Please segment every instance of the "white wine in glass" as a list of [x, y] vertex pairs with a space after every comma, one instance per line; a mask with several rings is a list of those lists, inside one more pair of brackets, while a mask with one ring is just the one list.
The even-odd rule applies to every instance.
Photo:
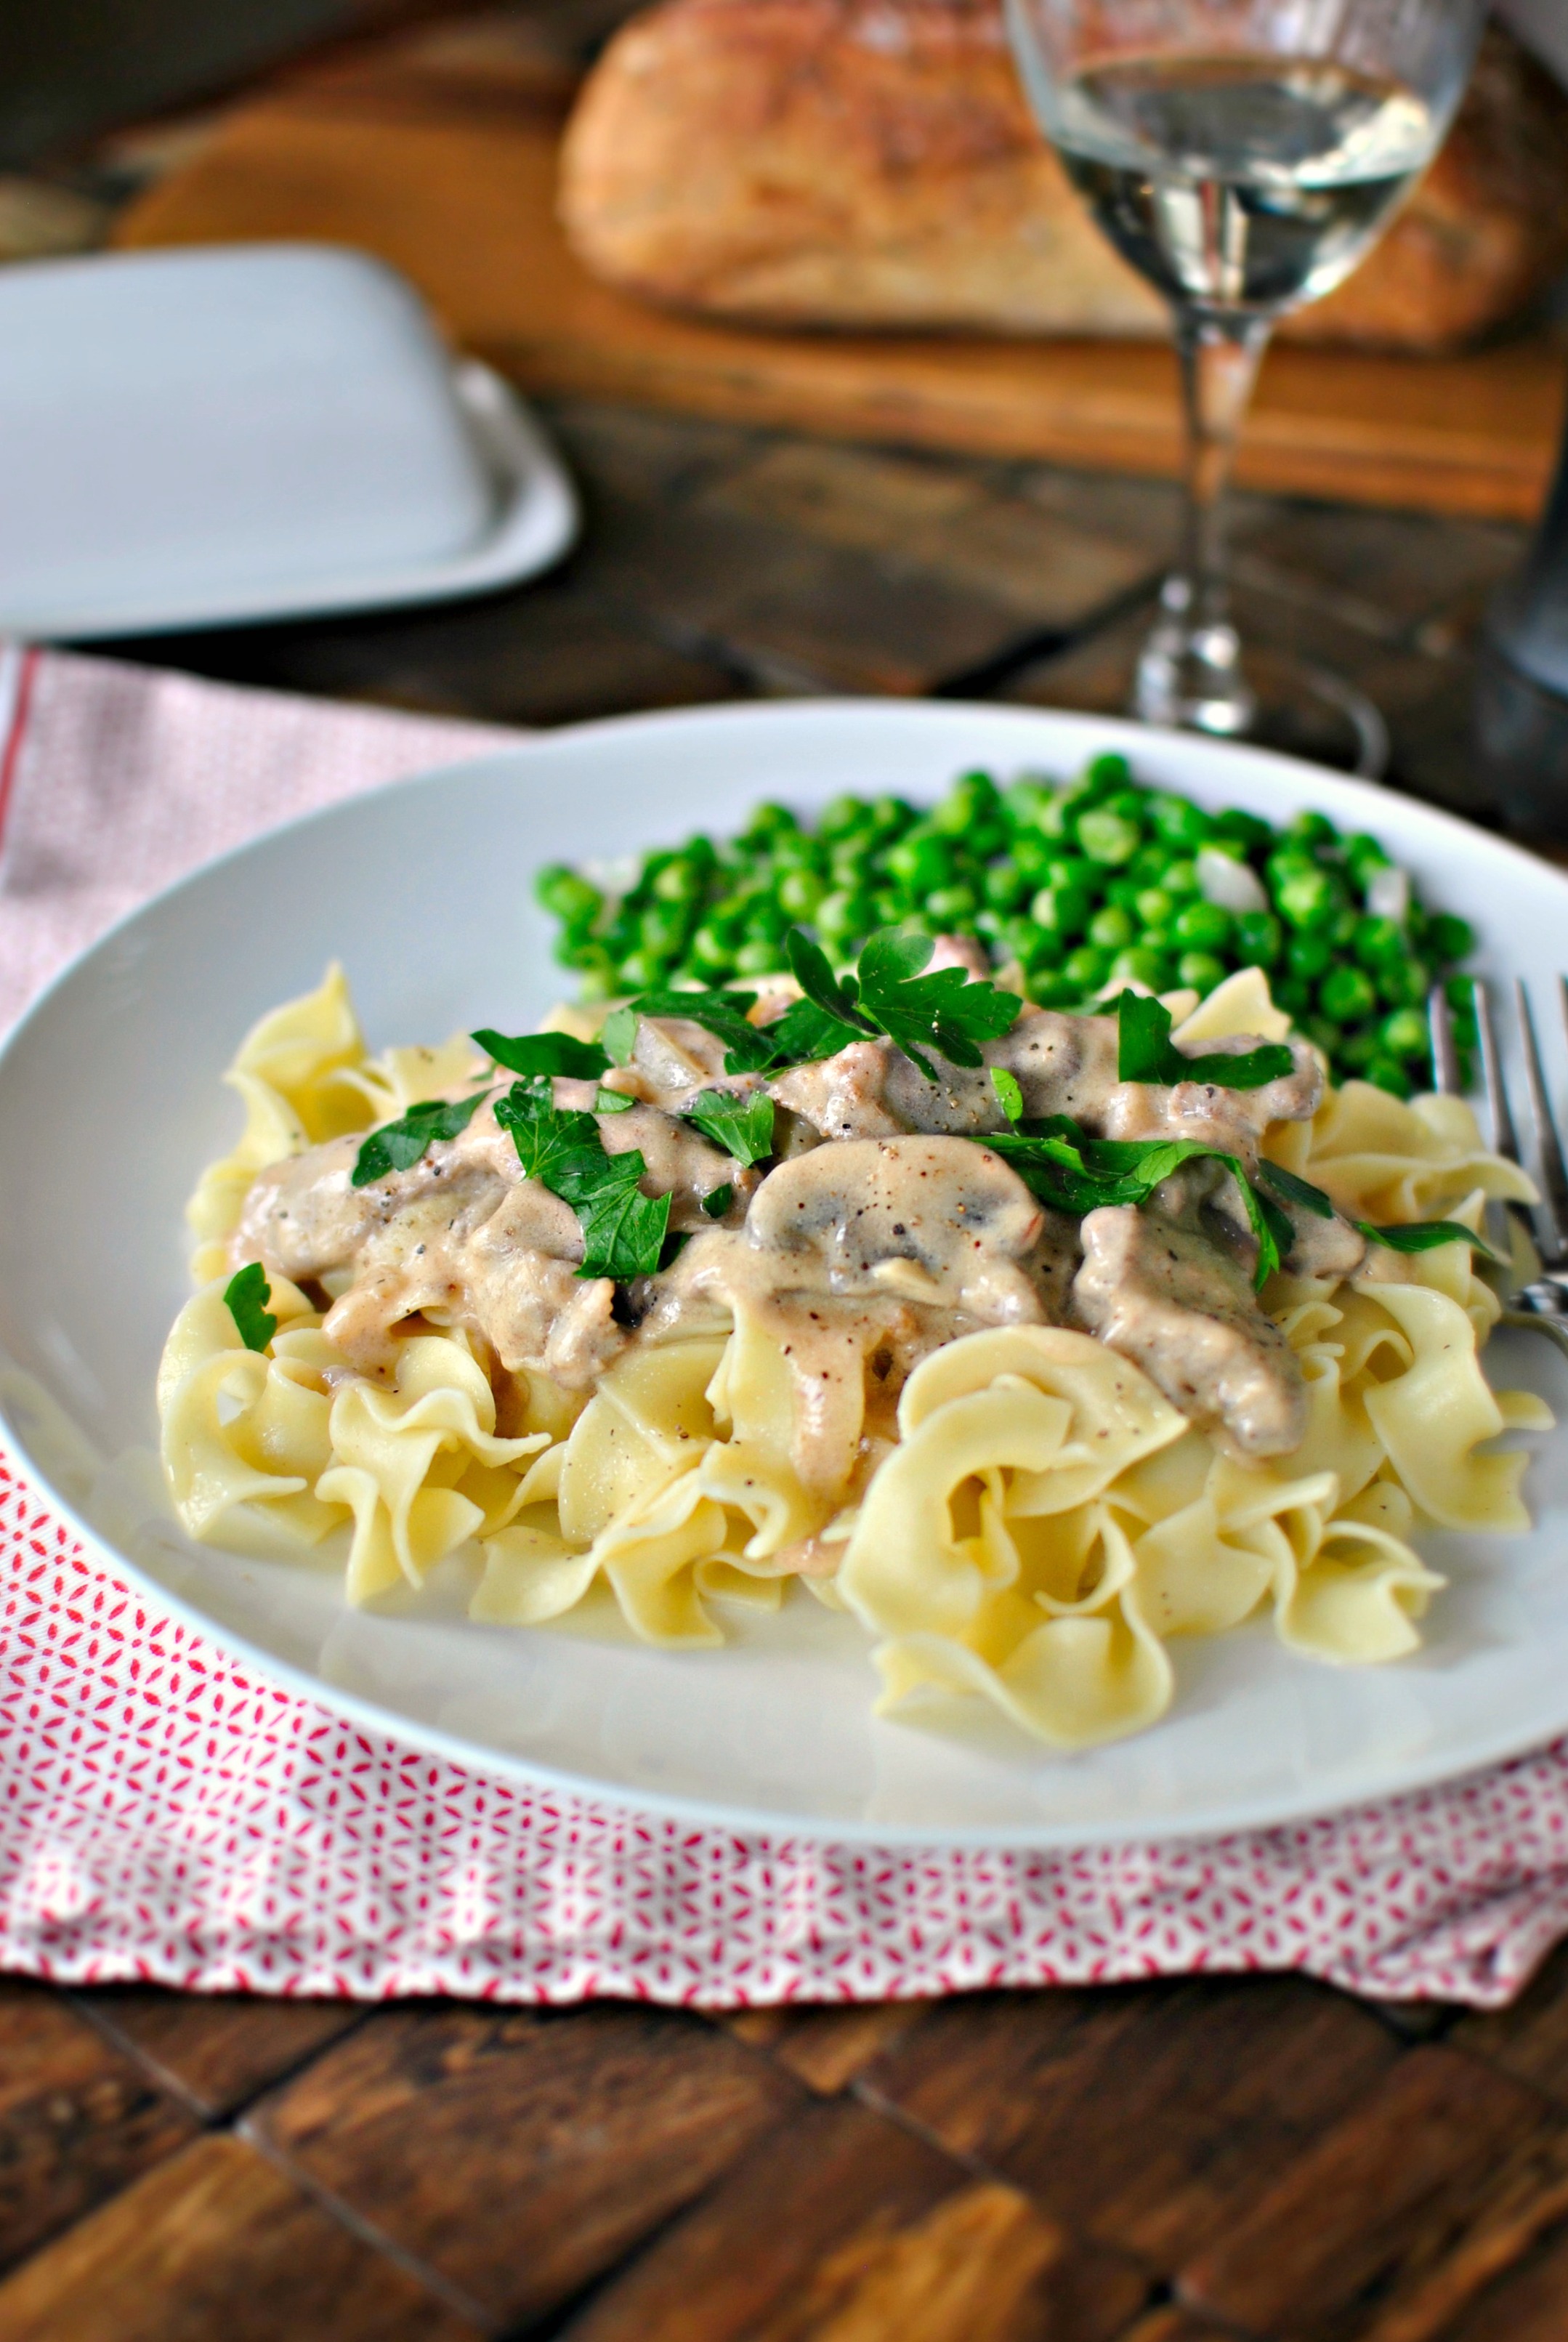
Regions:
[[1381, 770], [1387, 739], [1379, 714], [1350, 684], [1273, 656], [1247, 658], [1231, 620], [1223, 503], [1238, 434], [1273, 321], [1285, 311], [1330, 292], [1362, 258], [1440, 143], [1463, 91], [1481, 28], [1484, 0], [1006, 0], [1013, 45], [1037, 116], [1100, 226], [1123, 255], [1171, 302], [1183, 376], [1187, 433], [1187, 501], [1182, 553], [1163, 590], [1161, 614], [1137, 663], [1132, 707], [1146, 720], [1319, 750], [1363, 772]]

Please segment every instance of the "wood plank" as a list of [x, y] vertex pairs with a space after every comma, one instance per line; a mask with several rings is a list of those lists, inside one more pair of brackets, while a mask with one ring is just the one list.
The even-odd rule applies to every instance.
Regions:
[[974, 2177], [906, 2132], [842, 2101], [818, 2107], [761, 2142], [700, 2207], [671, 2230], [565, 2329], [571, 2342], [1106, 2342], [1135, 2312], [1147, 2282], [1118, 2257], [1076, 2245], [1017, 2188]]
[[692, 2017], [600, 2005], [558, 2016], [491, 2014], [456, 2007], [386, 2012], [257, 2107], [245, 2127], [309, 2180], [504, 2323], [541, 2316], [602, 2273], [714, 2180], [752, 2140], [800, 2102], [800, 2087], [717, 2028]]
[[[186, 167], [156, 185], [120, 219], [115, 237], [127, 246], [277, 237], [325, 238], [376, 252], [418, 284], [455, 335], [534, 391], [614, 399], [837, 436], [960, 449], [1170, 475], [1179, 465], [1180, 435], [1174, 359], [1163, 347], [1086, 342], [1026, 343], [933, 336], [776, 334], [731, 328], [662, 313], [598, 285], [571, 258], [554, 220], [555, 143], [563, 93], [497, 52], [488, 70], [422, 72], [406, 52], [295, 86], [235, 115]], [[1415, 360], [1283, 346], [1269, 355], [1241, 455], [1241, 478], [1261, 487], [1443, 511], [1533, 516], [1550, 473], [1568, 377], [1568, 356], [1550, 336], [1537, 335], [1452, 359]]]
[[210, 2120], [220, 2118], [365, 2018], [363, 2007], [340, 2002], [199, 1997], [151, 1988], [115, 1987], [75, 1996], [93, 2021]]
[[[1183, 2298], [1225, 2321], [1271, 2334], [1306, 2335], [1323, 2332], [1345, 2313], [1378, 2304], [1383, 2322], [1394, 2318], [1396, 2299], [1411, 2323], [1413, 2291], [1433, 2332], [1493, 2267], [1503, 2238], [1514, 2253], [1531, 2237], [1530, 2204], [1547, 2220], [1568, 2214], [1568, 2132], [1536, 2092], [1449, 2048], [1433, 2046], [1413, 2049], [1296, 2161], [1262, 2201], [1182, 2270]], [[1529, 2166], [1522, 2189], [1519, 2160]]]
[[41, 2253], [0, 2287], [0, 2334], [5, 2342], [472, 2342], [480, 2329], [431, 2295], [394, 2262], [350, 2233], [250, 2147], [230, 2136], [200, 2140], [149, 2174]]
[[76, 2014], [64, 1997], [42, 1987], [7, 1981], [0, 1987], [0, 2267], [17, 2260], [184, 2145], [195, 2127], [188, 2115]]
[[1469, 2013], [1453, 2027], [1450, 2040], [1564, 2102], [1568, 2100], [1568, 1947], [1562, 1947], [1545, 1964], [1523, 1995], [1510, 2007], [1495, 2011]]
[[1239, 2218], [1297, 2158], [1306, 2145], [1384, 2074], [1401, 2054], [1393, 2035], [1347, 1998], [1291, 1978], [966, 1998], [942, 2005], [857, 2086], [872, 2102], [895, 2107], [950, 2149], [1030, 2191], [1049, 2215], [1170, 2275]]
[[912, 2000], [827, 2008], [767, 2008], [741, 2012], [724, 2020], [736, 2037], [771, 2052], [774, 2058], [814, 2091], [827, 2097], [843, 2090], [916, 2026], [933, 2005], [930, 2001]]

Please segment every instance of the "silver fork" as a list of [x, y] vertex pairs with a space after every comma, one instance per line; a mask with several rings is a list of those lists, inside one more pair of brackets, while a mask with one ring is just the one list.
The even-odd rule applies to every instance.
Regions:
[[[1553, 1118], [1528, 992], [1523, 981], [1515, 980], [1514, 992], [1524, 1059], [1526, 1091], [1542, 1201], [1534, 1209], [1516, 1202], [1503, 1206], [1503, 1214], [1526, 1235], [1537, 1257], [1536, 1274], [1513, 1296], [1501, 1322], [1543, 1333], [1568, 1355], [1568, 1170], [1563, 1143]], [[1517, 1130], [1504, 1083], [1491, 998], [1484, 981], [1473, 979], [1482, 1068], [1494, 1152], [1518, 1166], [1522, 1163]], [[1442, 985], [1430, 995], [1428, 1009], [1436, 1089], [1444, 1094], [1459, 1096], [1463, 1087], [1449, 1004]], [[1559, 976], [1559, 1006], [1568, 1036], [1568, 979]]]

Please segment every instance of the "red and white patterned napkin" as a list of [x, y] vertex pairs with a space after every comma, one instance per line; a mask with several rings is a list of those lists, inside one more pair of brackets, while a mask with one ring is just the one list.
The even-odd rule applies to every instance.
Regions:
[[[708, 2007], [917, 1996], [989, 1986], [1106, 1981], [1177, 1973], [1296, 1968], [1365, 1994], [1502, 2004], [1568, 1926], [1568, 1744], [1379, 1808], [1205, 1843], [1061, 1854], [877, 1850], [708, 1830], [491, 1778], [347, 1724], [226, 1657], [86, 1554], [19, 1473], [0, 1463], [0, 1966], [65, 1981], [146, 1980], [192, 1988], [383, 1997], [442, 1992], [538, 2003], [610, 1994]], [[0, 1022], [13, 1016], [58, 964], [156, 886], [281, 818], [422, 766], [485, 751], [504, 735], [365, 709], [321, 706], [68, 656], [0, 655]]]

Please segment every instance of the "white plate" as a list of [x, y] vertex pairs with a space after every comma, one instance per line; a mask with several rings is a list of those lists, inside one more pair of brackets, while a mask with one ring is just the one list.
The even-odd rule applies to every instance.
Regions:
[[576, 498], [560, 461], [522, 403], [500, 378], [477, 362], [454, 363], [413, 286], [381, 264], [353, 251], [286, 244], [100, 255], [0, 272], [0, 635], [75, 640], [428, 601], [500, 587], [530, 577], [564, 554], [577, 532]]
[[[848, 1839], [1022, 1845], [1142, 1839], [1271, 1823], [1412, 1788], [1513, 1753], [1568, 1728], [1568, 1438], [1543, 1441], [1527, 1486], [1541, 1526], [1523, 1540], [1433, 1536], [1424, 1546], [1453, 1583], [1433, 1606], [1423, 1652], [1389, 1669], [1336, 1670], [1293, 1656], [1264, 1629], [1172, 1646], [1180, 1685], [1171, 1718], [1142, 1738], [1068, 1758], [1028, 1744], [979, 1706], [943, 1732], [871, 1718], [874, 1680], [861, 1630], [802, 1596], [718, 1653], [666, 1655], [571, 1625], [530, 1632], [474, 1626], [463, 1615], [468, 1566], [449, 1563], [417, 1603], [371, 1614], [344, 1608], [336, 1575], [309, 1565], [248, 1561], [190, 1545], [137, 1494], [135, 1469], [110, 1461], [152, 1440], [154, 1373], [165, 1331], [186, 1290], [181, 1206], [201, 1164], [231, 1145], [239, 1108], [216, 1078], [251, 1019], [345, 959], [373, 1044], [434, 1038], [481, 1023], [521, 1030], [560, 989], [529, 882], [536, 866], [729, 829], [759, 797], [812, 805], [842, 789], [934, 796], [964, 766], [1070, 772], [1099, 747], [1126, 748], [1141, 777], [1278, 817], [1310, 804], [1348, 828], [1373, 827], [1413, 869], [1428, 898], [1476, 922], [1485, 970], [1549, 980], [1568, 955], [1568, 881], [1504, 844], [1404, 799], [1278, 758], [1096, 719], [980, 706], [841, 702], [660, 715], [558, 732], [484, 762], [396, 786], [281, 830], [196, 875], [130, 918], [57, 981], [0, 1055], [0, 1345], [8, 1355], [0, 1419], [29, 1467], [114, 1565], [237, 1654], [340, 1709], [472, 1764], [710, 1820]], [[1546, 1344], [1512, 1336], [1497, 1369], [1568, 1410], [1568, 1370]]]

